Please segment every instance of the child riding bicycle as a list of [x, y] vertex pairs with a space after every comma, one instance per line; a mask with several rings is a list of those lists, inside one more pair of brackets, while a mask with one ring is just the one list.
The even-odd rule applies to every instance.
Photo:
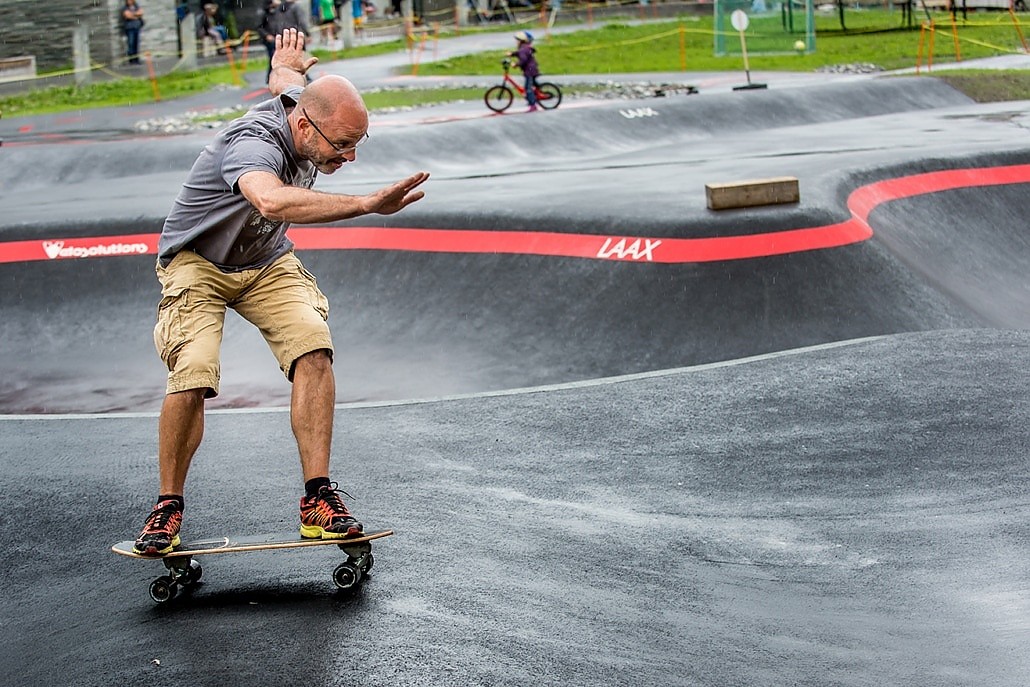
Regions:
[[527, 111], [532, 112], [537, 111], [536, 80], [540, 73], [538, 64], [535, 57], [535, 50], [532, 46], [533, 36], [529, 31], [519, 31], [514, 35], [519, 47], [514, 51], [508, 53], [508, 56], [516, 58], [519, 66], [525, 77], [525, 96], [529, 106]]

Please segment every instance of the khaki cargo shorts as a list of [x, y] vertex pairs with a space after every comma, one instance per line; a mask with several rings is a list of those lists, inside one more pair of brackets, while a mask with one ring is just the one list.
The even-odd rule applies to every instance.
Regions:
[[287, 378], [292, 381], [293, 364], [300, 356], [324, 348], [332, 355], [332, 342], [327, 320], [329, 309], [328, 301], [318, 288], [315, 280], [292, 251], [265, 267], [234, 273], [225, 273], [194, 252], [182, 251], [165, 267], [157, 266], [157, 275], [163, 289], [154, 334], [156, 349], [168, 369], [167, 393], [206, 388], [206, 398], [218, 395], [220, 375], [220, 350], [226, 308], [231, 307], [260, 330]]

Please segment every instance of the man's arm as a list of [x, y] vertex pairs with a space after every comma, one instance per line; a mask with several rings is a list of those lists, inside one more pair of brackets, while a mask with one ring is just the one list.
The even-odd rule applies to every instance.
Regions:
[[306, 83], [305, 76], [308, 70], [318, 62], [318, 58], [309, 55], [304, 51], [305, 37], [303, 33], [290, 28], [275, 37], [276, 48], [271, 61], [271, 72], [269, 78], [269, 89], [273, 96], [278, 96], [291, 86], [305, 87]]
[[367, 195], [359, 196], [326, 193], [287, 185], [271, 172], [253, 171], [242, 175], [238, 182], [240, 192], [265, 218], [304, 224], [337, 221], [374, 213], [385, 215], [393, 214], [424, 197], [424, 191], [414, 190], [429, 178], [428, 172], [421, 172]]

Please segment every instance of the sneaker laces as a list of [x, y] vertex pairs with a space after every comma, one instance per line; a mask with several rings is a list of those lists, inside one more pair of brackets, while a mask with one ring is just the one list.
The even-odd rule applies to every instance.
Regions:
[[144, 529], [149, 532], [162, 531], [167, 531], [170, 519], [179, 511], [172, 503], [152, 511], [145, 524]]
[[353, 497], [348, 493], [338, 488], [338, 483], [332, 482], [326, 487], [322, 487], [318, 493], [317, 498], [326, 502], [333, 511], [351, 517], [351, 513], [344, 503], [340, 495], [342, 494], [353, 501]]

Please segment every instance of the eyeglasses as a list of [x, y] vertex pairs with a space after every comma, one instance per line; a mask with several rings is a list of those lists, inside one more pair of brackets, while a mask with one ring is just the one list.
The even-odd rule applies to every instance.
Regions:
[[334, 142], [326, 136], [314, 121], [310, 117], [304, 108], [301, 109], [304, 116], [320, 136], [335, 150], [340, 153], [348, 153], [352, 152], [369, 138], [369, 134], [366, 132], [354, 143], [350, 145], [340, 145]]

